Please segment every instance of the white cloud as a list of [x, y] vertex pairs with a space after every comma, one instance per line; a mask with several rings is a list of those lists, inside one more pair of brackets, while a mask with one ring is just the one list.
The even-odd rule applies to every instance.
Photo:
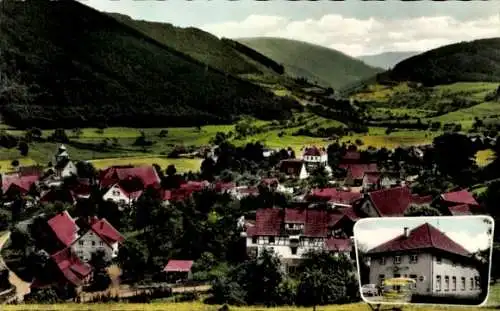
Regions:
[[333, 14], [327, 14], [318, 19], [290, 20], [280, 16], [249, 15], [245, 20], [202, 25], [201, 28], [218, 36], [233, 38], [261, 36], [268, 37], [281, 37], [309, 42], [336, 49], [353, 56], [372, 54], [390, 51], [423, 51], [451, 43], [476, 39], [500, 36], [500, 12], [488, 17], [465, 21], [461, 21], [449, 16], [423, 17], [407, 19], [377, 19], [372, 17], [368, 19], [345, 18], [341, 15]]
[[[399, 235], [402, 234], [402, 230], [394, 228], [379, 228], [381, 229], [364, 230], [358, 229], [355, 233], [355, 237], [358, 244], [365, 248], [370, 249], [390, 240]], [[489, 237], [486, 232], [480, 234], [472, 235], [468, 232], [452, 231], [450, 232], [446, 232], [446, 235], [454, 241], [461, 245], [470, 252], [474, 252], [479, 250], [488, 248], [491, 244]]]

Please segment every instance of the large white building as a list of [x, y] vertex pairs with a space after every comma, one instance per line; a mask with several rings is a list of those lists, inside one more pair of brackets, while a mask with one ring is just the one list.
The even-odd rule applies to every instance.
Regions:
[[332, 211], [309, 209], [291, 209], [270, 208], [257, 210], [255, 224], [246, 228], [246, 242], [247, 250], [250, 256], [258, 256], [265, 249], [272, 249], [280, 258], [284, 271], [293, 272], [299, 264], [304, 255], [312, 250], [323, 251], [328, 251], [350, 255], [352, 248], [351, 238], [354, 222], [347, 211]]
[[411, 230], [404, 228], [401, 235], [368, 251], [369, 261], [369, 279], [371, 284], [381, 284], [384, 279], [401, 277], [412, 278], [416, 280], [415, 294], [438, 297], [443, 296], [474, 298], [481, 294], [479, 264], [478, 260], [470, 253], [460, 245], [453, 241], [442, 232], [428, 223], [426, 223]]

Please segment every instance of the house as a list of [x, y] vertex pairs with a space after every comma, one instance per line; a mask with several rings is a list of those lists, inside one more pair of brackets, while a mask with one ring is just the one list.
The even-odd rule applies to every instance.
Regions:
[[61, 188], [55, 188], [55, 187], [45, 191], [43, 191], [40, 196], [40, 202], [43, 203], [52, 203], [57, 201], [70, 204], [72, 205], [76, 204], [77, 200], [75, 196], [72, 191], [68, 188], [65, 187]]
[[56, 253], [50, 256], [47, 270], [50, 272], [44, 274], [50, 277], [44, 280], [39, 279], [35, 279], [30, 286], [31, 294], [50, 285], [57, 285], [61, 287], [68, 285], [72, 288], [77, 289], [90, 282], [93, 268], [88, 264], [82, 262], [69, 247], [63, 249]]
[[100, 172], [99, 180], [101, 188], [105, 188], [106, 189], [112, 186], [121, 181], [128, 180], [135, 178], [139, 179], [143, 183], [143, 188], [152, 187], [159, 188], [161, 181], [154, 167], [148, 165], [133, 167], [135, 166], [113, 166], [106, 169]]
[[352, 250], [351, 238], [354, 221], [342, 213], [317, 209], [267, 208], [256, 210], [256, 216], [255, 225], [247, 227], [245, 234], [247, 251], [250, 256], [257, 256], [265, 249], [272, 249], [280, 258], [284, 270], [290, 272], [294, 271], [306, 253], [313, 250], [330, 251], [337, 254], [342, 253], [350, 255]]
[[60, 213], [48, 220], [48, 224], [51, 229], [54, 236], [54, 242], [55, 242], [53, 246], [55, 250], [60, 250], [69, 247], [78, 237], [78, 232], [80, 228], [77, 225], [75, 221], [69, 214], [66, 210], [65, 212]]
[[359, 211], [368, 217], [393, 217], [404, 216], [404, 213], [411, 204], [429, 204], [433, 201], [431, 196], [422, 197], [412, 194], [409, 188], [405, 186], [406, 187], [398, 187], [378, 190], [365, 194], [362, 202], [359, 206]]
[[322, 189], [312, 189], [310, 193], [306, 198], [309, 201], [316, 201], [327, 202], [330, 207], [335, 208], [342, 208], [351, 207], [358, 201], [362, 199], [362, 194], [355, 192], [345, 191], [335, 188], [324, 188]]
[[[466, 190], [459, 190], [461, 191], [448, 192], [440, 195], [433, 203], [438, 209], [445, 213], [449, 211], [451, 214], [451, 210], [457, 210], [452, 207], [456, 206], [467, 205], [471, 213], [480, 213], [480, 205], [475, 199], [472, 193]], [[450, 211], [450, 206], [452, 208]]]
[[17, 174], [3, 174], [2, 177], [2, 191], [4, 195], [8, 198], [14, 198], [17, 194], [26, 195], [30, 192], [30, 190], [36, 183], [39, 179], [40, 175], [24, 175], [24, 176]]
[[170, 260], [162, 271], [166, 273], [167, 280], [172, 283], [177, 283], [181, 281], [187, 281], [192, 279], [192, 272], [191, 270], [194, 262], [190, 260]]
[[358, 151], [348, 150], [341, 158], [340, 163], [338, 164], [343, 165], [358, 164], [362, 164], [361, 153]]
[[279, 165], [279, 171], [291, 177], [301, 179], [305, 179], [309, 177], [309, 174], [306, 168], [305, 162], [303, 160], [295, 159], [285, 159], [287, 160], [282, 160]]
[[65, 146], [61, 145], [58, 149], [57, 153], [54, 157], [55, 163], [54, 167], [54, 171], [57, 177], [62, 178], [66, 178], [72, 176], [77, 176], [78, 171], [75, 164], [70, 160], [70, 157]]
[[347, 170], [347, 174], [344, 183], [347, 186], [362, 186], [364, 176], [366, 172], [377, 172], [378, 170], [377, 164], [373, 163], [371, 164], [356, 164], [340, 165], [340, 168], [343, 168]]
[[365, 171], [363, 178], [362, 184], [362, 188], [365, 193], [370, 191], [384, 189], [394, 187], [401, 186], [405, 185], [400, 181], [400, 173], [385, 172], [369, 171]]
[[237, 200], [240, 200], [246, 197], [251, 196], [258, 196], [259, 194], [259, 189], [256, 187], [240, 186], [234, 188], [229, 191], [229, 194]]
[[325, 148], [323, 147], [319, 148], [315, 146], [311, 146], [313, 147], [305, 147], [305, 148], [302, 155], [302, 159], [306, 164], [310, 164], [321, 165], [326, 166], [328, 162], [328, 156]]
[[276, 192], [292, 194], [294, 193], [294, 191], [293, 187], [285, 187], [285, 186], [281, 184], [277, 178], [264, 178], [262, 179], [261, 180], [261, 185], [267, 186], [271, 191], [276, 191]]
[[138, 190], [137, 187], [130, 187], [135, 189], [127, 189], [123, 183], [117, 183], [113, 185], [104, 193], [103, 198], [104, 201], [110, 201], [114, 202], [122, 209], [125, 207], [129, 207], [142, 195], [143, 191], [142, 189]]
[[478, 262], [476, 258], [463, 247], [452, 240], [442, 232], [430, 224], [426, 223], [411, 230], [404, 228], [401, 235], [368, 251], [367, 254], [370, 258], [369, 265], [369, 278], [371, 284], [380, 284], [385, 278], [406, 277], [416, 280], [415, 294], [424, 295], [442, 297], [446, 296], [477, 297], [481, 292], [479, 280], [480, 275]]
[[118, 254], [118, 250], [119, 244], [123, 242], [124, 240], [123, 236], [105, 219], [91, 218], [90, 229], [75, 240], [71, 245], [72, 250], [82, 261], [87, 262], [91, 259], [93, 253], [99, 251], [103, 251], [105, 259], [108, 261], [115, 258]]

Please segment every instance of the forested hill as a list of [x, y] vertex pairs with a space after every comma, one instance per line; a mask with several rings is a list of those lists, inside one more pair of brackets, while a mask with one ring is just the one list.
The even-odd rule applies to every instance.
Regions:
[[484, 81], [495, 82], [500, 81], [500, 38], [491, 38], [459, 43], [443, 46], [409, 58], [399, 63], [391, 70], [378, 76], [380, 81], [408, 81], [421, 82], [426, 85], [432, 85], [445, 84], [457, 82], [467, 82]]
[[336, 50], [300, 41], [280, 38], [274, 38], [256, 37], [254, 38], [245, 38], [237, 39], [240, 43], [244, 44], [279, 63], [283, 64], [285, 68], [285, 73], [297, 77], [302, 77], [322, 85], [338, 89], [357, 81], [360, 81], [383, 71], [382, 69], [369, 66], [361, 61]]
[[247, 114], [263, 119], [287, 118], [291, 107], [299, 104], [286, 98], [276, 97], [260, 87], [208, 66], [189, 56], [173, 49], [137, 30], [121, 23], [107, 14], [99, 12], [78, 2], [69, 0], [54, 1], [44, 0], [30, 0], [26, 1], [4, 0], [0, 8], [0, 69], [2, 76], [0, 95], [0, 111], [6, 121], [16, 126], [67, 127], [107, 125], [144, 127], [153, 126], [179, 126], [199, 124], [231, 122], [236, 116]]

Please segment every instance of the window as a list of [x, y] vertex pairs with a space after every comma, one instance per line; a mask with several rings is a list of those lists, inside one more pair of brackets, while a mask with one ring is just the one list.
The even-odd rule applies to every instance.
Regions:
[[450, 286], [449, 281], [449, 276], [445, 276], [445, 291], [449, 291], [449, 284]]
[[396, 278], [400, 278], [401, 276], [401, 274], [399, 274], [395, 273], [393, 277]]
[[473, 290], [474, 288], [474, 279], [472, 278], [470, 278], [470, 290]]
[[385, 265], [386, 262], [385, 257], [381, 257], [379, 260], [380, 265]]
[[256, 237], [252, 237], [252, 244], [257, 244], [257, 238]]
[[103, 246], [104, 244], [103, 240], [102, 242], [101, 240], [99, 243], [100, 246]]
[[452, 291], [456, 291], [457, 289], [457, 281], [455, 276], [453, 276], [452, 279]]
[[95, 241], [90, 242], [92, 243], [92, 246], [95, 246], [96, 242], [95, 244]]
[[394, 264], [400, 264], [401, 262], [401, 256], [394, 256]]
[[269, 237], [269, 244], [274, 244], [275, 242], [275, 237]]
[[475, 278], [476, 289], [480, 288], [480, 279], [477, 275]]
[[113, 190], [112, 193], [113, 196], [119, 196], [120, 194], [121, 193], [117, 190]]
[[412, 264], [416, 264], [418, 260], [418, 255], [410, 255], [410, 263]]
[[80, 246], [83, 246], [84, 245], [84, 241], [82, 240], [80, 240], [79, 243]]
[[441, 257], [436, 257], [436, 260], [437, 264], [441, 264], [442, 262], [442, 261]]
[[436, 277], [436, 291], [441, 291], [441, 277], [442, 276], [438, 275]]
[[297, 247], [291, 247], [291, 251], [292, 255], [296, 255], [297, 253]]
[[415, 284], [412, 285], [413, 288], [416, 288], [416, 284], [418, 277], [418, 276], [414, 274], [410, 274], [409, 277], [410, 278], [414, 280], [415, 280]]
[[462, 283], [461, 290], [464, 291], [466, 290], [466, 278], [464, 277], [462, 277], [461, 280]]

